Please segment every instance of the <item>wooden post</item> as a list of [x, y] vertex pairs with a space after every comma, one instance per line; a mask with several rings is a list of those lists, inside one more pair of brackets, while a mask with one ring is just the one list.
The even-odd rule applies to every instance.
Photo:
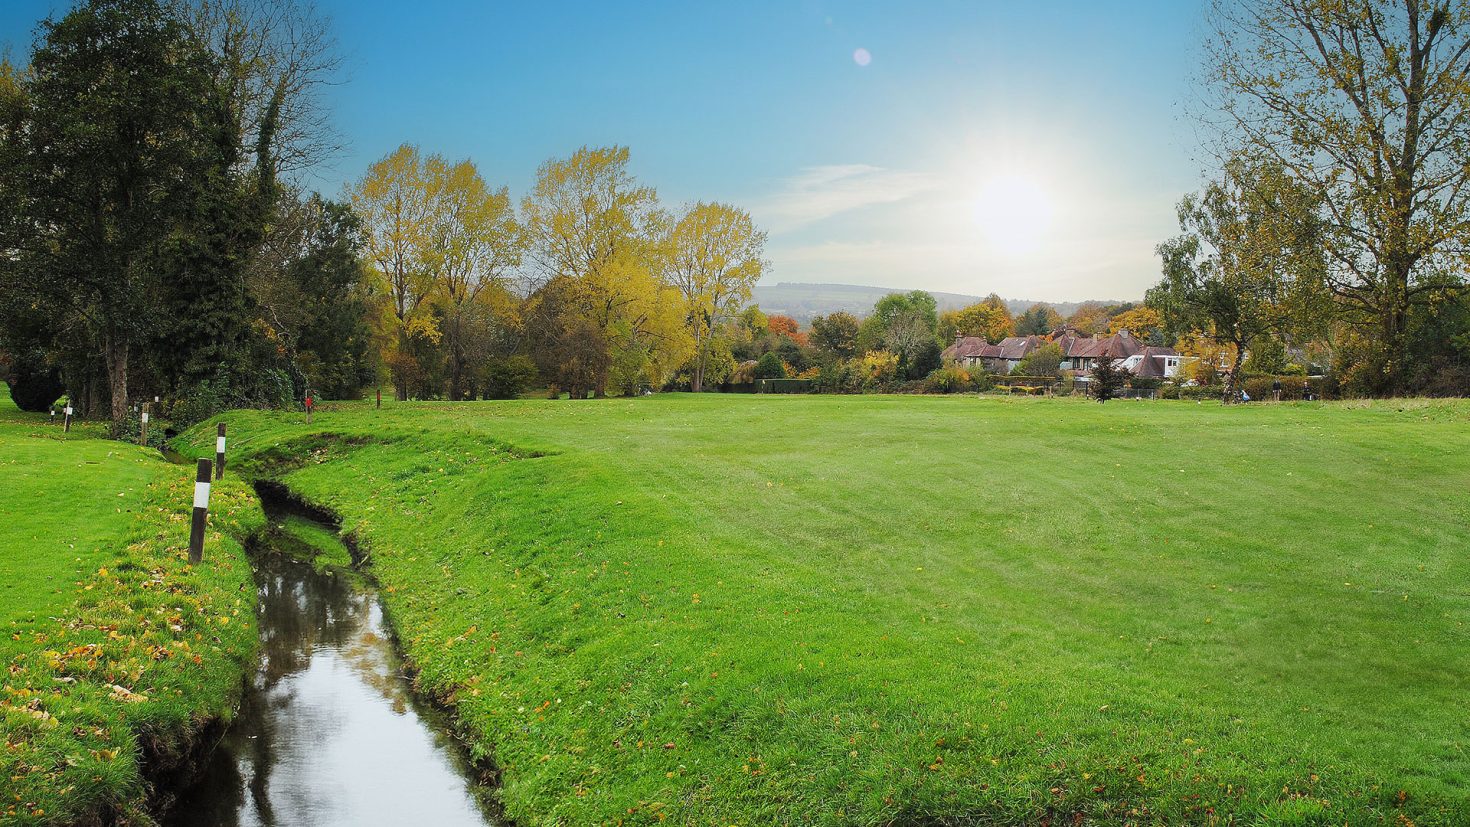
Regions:
[[140, 445], [147, 446], [147, 441], [148, 426], [150, 417], [151, 403], [144, 402], [142, 406], [142, 411], [140, 415]]
[[73, 407], [69, 402], [64, 409], [64, 431], [69, 433], [73, 412]]
[[189, 545], [189, 564], [198, 564], [202, 559], [210, 487], [211, 465], [210, 460], [201, 458], [197, 462], [197, 470], [193, 504], [192, 522]]
[[306, 415], [306, 424], [310, 424], [313, 406], [314, 402], [311, 394], [307, 393], [304, 398], [304, 404]]
[[215, 480], [222, 479], [225, 467], [226, 456], [225, 452], [226, 448], [226, 423], [220, 422], [217, 427], [216, 455], [215, 466]]
[[54, 405], [49, 407], [50, 424], [54, 425], [56, 420], [56, 409]]
[[382, 396], [381, 395], [381, 386], [378, 386], [376, 392], [376, 408], [380, 409], [381, 407]]

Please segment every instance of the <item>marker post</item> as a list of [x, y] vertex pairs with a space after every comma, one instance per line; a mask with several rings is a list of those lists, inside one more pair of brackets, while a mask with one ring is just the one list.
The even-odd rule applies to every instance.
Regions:
[[220, 422], [217, 427], [216, 453], [215, 466], [215, 480], [222, 479], [225, 467], [226, 457], [226, 423]]
[[189, 561], [191, 565], [201, 563], [202, 557], [210, 488], [211, 464], [209, 460], [201, 458], [197, 462], [196, 485], [195, 483], [192, 519], [189, 547]]
[[139, 445], [147, 446], [147, 436], [150, 417], [151, 403], [144, 402], [142, 406], [142, 410], [140, 416], [140, 440]]
[[73, 407], [69, 402], [64, 409], [64, 431], [69, 433], [73, 411]]

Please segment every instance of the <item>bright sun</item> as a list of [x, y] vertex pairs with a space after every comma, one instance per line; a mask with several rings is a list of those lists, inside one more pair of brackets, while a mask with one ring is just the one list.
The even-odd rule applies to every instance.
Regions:
[[1022, 255], [1038, 249], [1045, 240], [1053, 218], [1053, 205], [1046, 191], [1031, 178], [1024, 175], [1009, 173], [990, 178], [983, 184], [976, 202], [975, 218], [993, 250], [1008, 255]]

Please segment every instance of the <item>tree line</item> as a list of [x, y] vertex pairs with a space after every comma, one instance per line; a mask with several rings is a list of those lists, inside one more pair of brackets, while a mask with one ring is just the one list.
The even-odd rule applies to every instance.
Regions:
[[472, 160], [451, 161], [406, 144], [379, 161], [338, 201], [302, 190], [294, 177], [336, 145], [315, 94], [337, 66], [329, 33], [309, 7], [290, 0], [89, 0], [57, 19], [42, 21], [25, 65], [0, 61], [0, 361], [19, 405], [39, 409], [65, 392], [83, 414], [107, 414], [118, 432], [135, 418], [134, 403], [160, 395], [175, 419], [192, 420], [234, 406], [285, 406], [309, 393], [349, 398], [386, 379], [400, 397], [509, 397], [540, 381], [578, 397], [664, 387], [677, 377], [695, 389], [728, 368], [730, 343], [720, 335], [765, 269], [764, 235], [743, 209], [704, 201], [670, 209], [630, 173], [627, 147], [586, 148], [541, 165], [534, 187], [518, 201], [485, 182]]
[[575, 397], [661, 388], [682, 372], [691, 387], [701, 389], [712, 370], [720, 379], [729, 345], [720, 335], [722, 323], [745, 304], [767, 265], [763, 257], [765, 235], [742, 208], [702, 201], [671, 210], [661, 207], [656, 191], [629, 173], [629, 150], [624, 147], [581, 148], [569, 157], [549, 160], [539, 167], [534, 187], [515, 204], [505, 188], [488, 188], [471, 161], [450, 162], [406, 144], [373, 165], [352, 190], [352, 202], [363, 219], [364, 254], [388, 301], [383, 320], [383, 358], [398, 398], [446, 395], [450, 399], [514, 395], [538, 378]]

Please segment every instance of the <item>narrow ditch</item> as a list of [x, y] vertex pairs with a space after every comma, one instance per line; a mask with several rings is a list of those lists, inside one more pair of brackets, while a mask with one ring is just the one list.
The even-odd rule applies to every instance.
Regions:
[[251, 547], [261, 651], [258, 668], [247, 684], [241, 708], [193, 782], [178, 792], [162, 823], [171, 827], [229, 825], [502, 825], [489, 789], [453, 732], [448, 714], [416, 698], [374, 585], [349, 564], [334, 515], [299, 500], [278, 483], [263, 481], [256, 486], [270, 525]]

